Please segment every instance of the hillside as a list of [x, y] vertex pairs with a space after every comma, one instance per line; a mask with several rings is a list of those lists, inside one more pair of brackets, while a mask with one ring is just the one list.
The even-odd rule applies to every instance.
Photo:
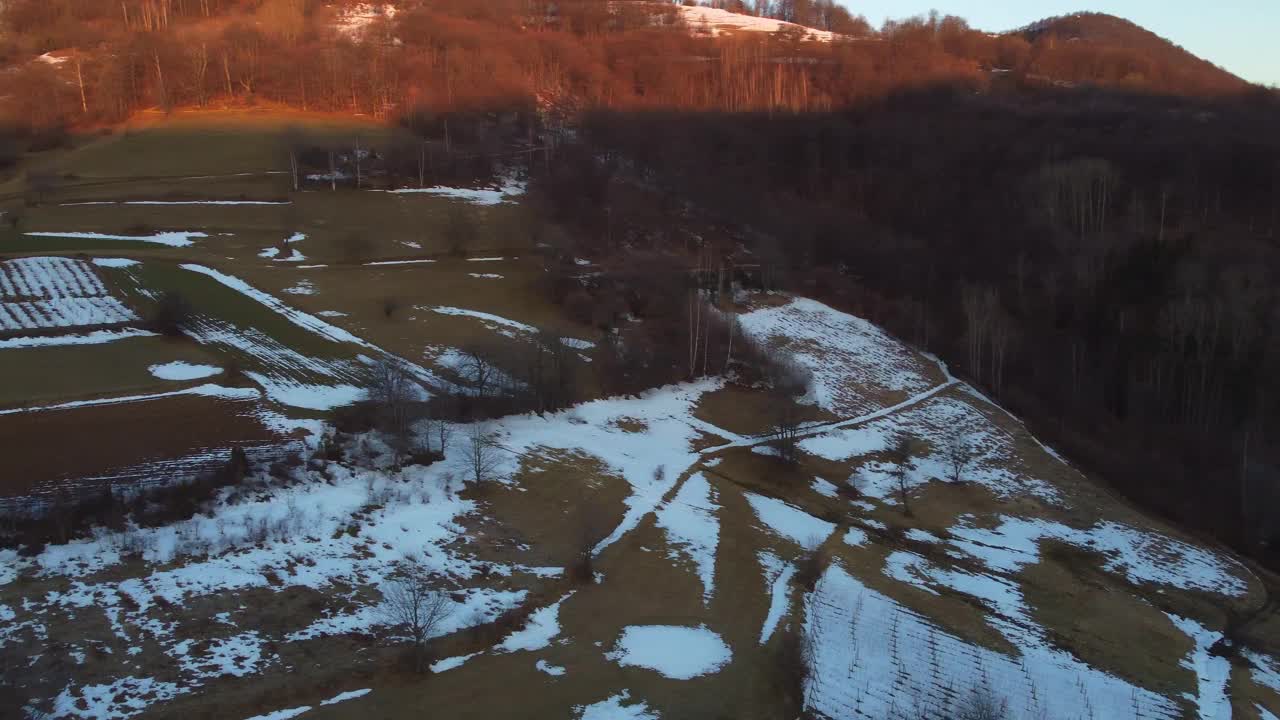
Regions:
[[[479, 139], [433, 142], [424, 182], [399, 154], [411, 132], [358, 119], [265, 111], [141, 117], [129, 132], [92, 137], [60, 153], [38, 154], [25, 169], [54, 176], [3, 234], [0, 415], [8, 468], [0, 507], [9, 513], [0, 541], [0, 702], [60, 718], [409, 718], [431, 710], [454, 718], [674, 718], [717, 713], [750, 720], [778, 718], [947, 718], [1004, 703], [1008, 719], [1273, 717], [1280, 707], [1274, 576], [1225, 548], [1133, 507], [1081, 471], [951, 366], [857, 315], [809, 297], [820, 293], [852, 306], [839, 275], [813, 273], [780, 292], [780, 275], [802, 269], [727, 228], [596, 162], [597, 152], [570, 142], [549, 162], [519, 154], [474, 164]], [[395, 599], [412, 587], [429, 590], [440, 613], [417, 646]], [[656, 117], [647, 121], [708, 181], [742, 193]], [[731, 141], [717, 121], [754, 133], [767, 117], [703, 119], [706, 131]], [[189, 305], [174, 337], [156, 320], [176, 293]], [[666, 169], [666, 185], [715, 209], [715, 200]], [[579, 128], [583, 142], [599, 140], [598, 119]], [[937, 202], [918, 178], [917, 202]], [[377, 377], [398, 376], [399, 396]], [[754, 183], [747, 164], [734, 183]]]
[[1227, 71], [1136, 24], [1119, 17], [1098, 13], [1078, 13], [1044, 20], [1012, 33], [1031, 44], [1031, 53], [1025, 68], [1027, 73], [1067, 82], [1204, 94], [1216, 94], [1243, 90], [1249, 83]]
[[[865, 20], [832, 3], [782, 4], [766, 18], [720, 8], [596, 0], [529, 3], [499, 0], [479, 6], [457, 0], [427, 3], [310, 3], [285, 0], [257, 3], [71, 2], [67, 0], [13, 0], [0, 10], [0, 94], [9, 99], [0, 109], [7, 122], [30, 132], [116, 123], [138, 110], [246, 106], [265, 102], [294, 108], [401, 118], [423, 105], [432, 112], [521, 107], [537, 102], [619, 110], [822, 111], [860, 106], [899, 92], [926, 86], [946, 86], [973, 92], [1021, 92], [1047, 84], [1092, 85], [1179, 96], [1214, 96], [1246, 90], [1248, 85], [1140, 29], [1103, 16], [1079, 16], [1047, 22], [1023, 32], [995, 37], [972, 28], [960, 17], [929, 15], [893, 21], [874, 33]], [[859, 42], [794, 42], [805, 38]], [[56, 133], [35, 143], [45, 147]]]

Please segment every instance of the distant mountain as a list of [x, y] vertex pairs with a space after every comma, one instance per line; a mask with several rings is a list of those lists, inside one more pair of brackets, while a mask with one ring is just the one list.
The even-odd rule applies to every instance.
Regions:
[[1073, 83], [1139, 87], [1176, 93], [1217, 94], [1242, 90], [1249, 86], [1248, 82], [1127, 19], [1101, 13], [1079, 13], [1043, 20], [1008, 34], [1024, 39], [1032, 46], [1026, 69], [1029, 76], [1040, 76]]

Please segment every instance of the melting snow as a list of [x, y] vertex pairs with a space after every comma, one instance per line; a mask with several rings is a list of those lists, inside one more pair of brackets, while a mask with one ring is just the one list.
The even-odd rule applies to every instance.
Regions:
[[518, 331], [522, 333], [536, 333], [538, 328], [493, 314], [463, 308], [444, 306], [427, 307], [419, 306], [414, 309], [425, 310], [430, 310], [443, 315], [471, 317], [481, 321], [487, 327], [509, 337], [517, 337], [510, 330]]
[[437, 186], [425, 188], [405, 188], [387, 191], [394, 194], [428, 194], [471, 203], [477, 205], [496, 205], [506, 202], [514, 202], [509, 198], [514, 198], [524, 194], [526, 187], [523, 182], [508, 180], [498, 187], [494, 188], [465, 188], [445, 186]]
[[815, 517], [780, 500], [746, 492], [745, 496], [760, 520], [770, 529], [780, 536], [787, 538], [805, 548], [812, 548], [824, 541], [836, 529], [834, 524]]
[[359, 698], [369, 694], [372, 690], [368, 688], [350, 691], [341, 693], [321, 702], [321, 706], [331, 705], [350, 700]]
[[576, 706], [574, 710], [578, 712], [578, 720], [658, 720], [659, 716], [650, 710], [645, 703], [639, 701], [624, 705], [629, 698], [629, 692], [625, 690], [619, 693], [599, 702], [584, 706]]
[[141, 264], [139, 261], [125, 258], [94, 258], [92, 261], [94, 265], [101, 267], [116, 268], [132, 267]]
[[961, 526], [950, 528], [952, 545], [981, 561], [994, 570], [1010, 573], [1039, 560], [1038, 542], [1043, 539], [1055, 539], [1099, 552], [1104, 556], [1106, 570], [1126, 577], [1133, 583], [1150, 583], [1237, 596], [1247, 592], [1247, 583], [1240, 578], [1247, 572], [1232, 559], [1154, 532], [1139, 530], [1113, 522], [1104, 522], [1086, 530], [1076, 530], [1052, 521], [1005, 517], [995, 530]]
[[119, 330], [100, 330], [82, 334], [43, 336], [26, 336], [0, 339], [0, 349], [43, 347], [73, 345], [91, 345], [138, 337], [153, 337], [158, 334], [148, 331], [130, 328]]
[[208, 237], [206, 233], [196, 232], [176, 231], [172, 232], [160, 232], [150, 235], [117, 235], [88, 232], [30, 232], [24, 233], [29, 236], [78, 239], [133, 241], [165, 245], [172, 247], [187, 247], [193, 245], [192, 239]]
[[549, 675], [556, 676], [563, 676], [566, 672], [565, 667], [553, 665], [545, 660], [538, 660], [535, 665], [536, 669]]
[[194, 364], [178, 361], [154, 365], [148, 368], [150, 373], [157, 378], [176, 381], [201, 379], [222, 373], [222, 369], [214, 366]]
[[689, 476], [672, 500], [656, 512], [656, 524], [665, 530], [670, 547], [669, 555], [673, 560], [683, 555], [695, 566], [702, 584], [704, 604], [708, 604], [714, 593], [714, 581], [716, 554], [719, 534], [718, 507], [715, 501], [713, 489], [701, 472]]
[[767, 642], [788, 610], [790, 603], [790, 582], [796, 571], [795, 565], [786, 562], [769, 552], [761, 551], [758, 556], [765, 580], [770, 592], [771, 599], [769, 609], [761, 630], [759, 641], [762, 645]]
[[478, 652], [466, 655], [449, 657], [441, 660], [433, 664], [430, 668], [433, 673], [442, 673], [459, 667], [472, 658], [483, 653]]
[[654, 670], [666, 677], [685, 680], [716, 672], [732, 659], [731, 651], [718, 634], [706, 628], [662, 625], [625, 627], [617, 642], [615, 650], [605, 656], [621, 665], [642, 667]]
[[1211, 653], [1212, 646], [1223, 638], [1222, 633], [1210, 631], [1194, 620], [1167, 613], [1170, 620], [1193, 640], [1195, 646], [1188, 656], [1181, 661], [1181, 665], [1196, 674], [1198, 685], [1197, 703], [1202, 720], [1229, 720], [1233, 717], [1229, 692], [1231, 665], [1227, 658]]
[[574, 593], [570, 592], [554, 604], [541, 608], [531, 614], [523, 628], [514, 632], [495, 648], [504, 652], [529, 651], [544, 648], [560, 633], [558, 617], [560, 605]]

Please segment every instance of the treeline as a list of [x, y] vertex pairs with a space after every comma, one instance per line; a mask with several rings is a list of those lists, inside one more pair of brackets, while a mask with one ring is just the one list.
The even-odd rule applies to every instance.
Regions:
[[395, 12], [354, 22], [343, 14], [351, 4], [300, 0], [11, 0], [3, 9], [4, 34], [0, 58], [9, 68], [0, 81], [13, 121], [30, 128], [115, 122], [140, 109], [271, 102], [303, 109], [395, 116], [425, 105], [436, 111], [467, 109], [502, 101], [562, 108], [665, 109], [738, 111], [839, 109], [863, 103], [899, 90], [943, 82], [962, 83], [972, 90], [1013, 89], [1055, 81], [1116, 85], [1165, 93], [1221, 93], [1242, 90], [1242, 82], [1162, 41], [1145, 44], [1138, 55], [1109, 45], [1061, 42], [1053, 31], [993, 36], [971, 29], [962, 19], [932, 15], [888, 23], [877, 33], [827, 0], [777, 0], [752, 9], [848, 34], [833, 44], [803, 41], [793, 33], [744, 33], [739, 37], [695, 37], [670, 4], [595, 0], [401, 1]]
[[[694, 252], [720, 254], [727, 266], [750, 266], [752, 281], [795, 289], [859, 313], [941, 356], [1079, 462], [1146, 505], [1249, 551], [1280, 561], [1280, 394], [1280, 284], [1280, 142], [1273, 133], [1280, 111], [1274, 97], [1195, 103], [1131, 95], [1051, 91], [1017, 101], [943, 88], [894, 96], [863, 110], [826, 114], [600, 113], [586, 120], [581, 138], [598, 157], [615, 158], [613, 176], [585, 180], [599, 188], [582, 204], [565, 208], [581, 239], [600, 254], [682, 244]], [[691, 239], [673, 228], [691, 204], [725, 230]], [[640, 192], [650, 211], [629, 208], [626, 238], [599, 231]]]

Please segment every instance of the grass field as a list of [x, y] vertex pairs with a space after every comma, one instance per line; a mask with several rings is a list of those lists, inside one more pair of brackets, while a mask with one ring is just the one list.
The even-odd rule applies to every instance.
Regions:
[[171, 362], [184, 362], [196, 365], [221, 362], [216, 354], [190, 340], [159, 337], [135, 337], [97, 345], [7, 349], [0, 351], [0, 375], [6, 379], [0, 387], [0, 409], [34, 405], [46, 405], [58, 402], [97, 397], [158, 392], [175, 389], [187, 383], [159, 379], [149, 371], [149, 367]]

